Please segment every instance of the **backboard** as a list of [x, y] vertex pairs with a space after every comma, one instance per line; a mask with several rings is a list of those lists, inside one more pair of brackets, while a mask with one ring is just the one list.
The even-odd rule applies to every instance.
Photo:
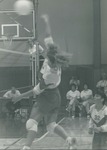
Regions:
[[11, 36], [14, 38], [11, 40], [21, 40], [34, 39], [35, 37], [35, 18], [34, 11], [32, 11], [29, 15], [23, 16], [24, 15], [19, 15], [14, 11], [9, 11], [11, 10], [7, 11], [6, 10], [4, 11], [0, 11], [0, 30], [1, 28], [0, 35], [0, 40], [3, 40], [4, 35], [5, 36], [9, 37], [7, 36]]

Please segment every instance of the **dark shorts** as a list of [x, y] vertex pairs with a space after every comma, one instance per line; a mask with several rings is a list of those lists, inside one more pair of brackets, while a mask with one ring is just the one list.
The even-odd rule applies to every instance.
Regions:
[[52, 122], [56, 122], [57, 117], [59, 109], [61, 103], [61, 99], [59, 91], [56, 87], [55, 89], [48, 89], [46, 90], [37, 97], [37, 100], [33, 106], [30, 118], [34, 119], [39, 122], [42, 117], [46, 118], [45, 119], [46, 124], [48, 124]]
[[102, 132], [100, 133], [94, 133], [93, 141], [92, 144], [92, 148], [93, 150], [96, 149], [96, 150], [101, 149], [107, 149], [107, 132]]

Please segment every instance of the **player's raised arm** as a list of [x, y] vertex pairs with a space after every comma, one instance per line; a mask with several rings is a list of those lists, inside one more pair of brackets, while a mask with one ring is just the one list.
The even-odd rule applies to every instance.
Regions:
[[43, 14], [42, 16], [41, 14], [41, 17], [44, 21], [46, 25], [46, 37], [53, 35], [51, 33], [51, 29], [49, 20], [49, 16], [47, 14]]
[[46, 35], [45, 39], [44, 37], [44, 42], [47, 49], [49, 48], [50, 44], [54, 44], [54, 42], [52, 36], [50, 24], [49, 20], [49, 16], [46, 14], [44, 14], [40, 17], [44, 20], [46, 27], [45, 29]]

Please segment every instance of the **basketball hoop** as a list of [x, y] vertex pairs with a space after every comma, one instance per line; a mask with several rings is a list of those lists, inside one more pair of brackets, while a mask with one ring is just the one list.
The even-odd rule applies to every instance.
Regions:
[[2, 35], [3, 42], [4, 46], [4, 48], [9, 49], [10, 49], [10, 48], [12, 44], [12, 42], [14, 35]]

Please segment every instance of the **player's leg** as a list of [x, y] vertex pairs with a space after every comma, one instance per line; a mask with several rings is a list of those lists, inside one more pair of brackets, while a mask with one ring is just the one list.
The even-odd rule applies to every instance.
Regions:
[[72, 104], [72, 117], [74, 120], [75, 116], [75, 109], [76, 105], [75, 100]]
[[97, 150], [102, 148], [100, 146], [101, 142], [101, 136], [99, 135], [102, 135], [98, 133], [94, 133], [92, 144], [92, 150]]
[[70, 101], [66, 109], [69, 113], [70, 112], [72, 105], [70, 105]]
[[40, 113], [39, 108], [36, 103], [35, 103], [32, 109], [30, 117], [26, 123], [26, 128], [28, 131], [26, 142], [25, 147], [24, 145], [23, 150], [31, 149], [29, 148], [31, 147], [33, 140], [34, 142], [34, 140], [36, 136], [36, 134], [38, 130], [38, 124], [41, 120], [43, 116], [41, 112]]
[[89, 103], [90, 102], [87, 101], [83, 102], [83, 106], [84, 106], [87, 114], [87, 118], [89, 118], [89, 112], [90, 108], [89, 107]]
[[47, 130], [52, 133], [55, 133], [61, 137], [68, 143], [68, 144], [70, 148], [72, 144], [73, 147], [76, 143], [76, 139], [73, 138], [73, 139], [70, 137], [64, 129], [64, 128], [60, 126], [60, 125], [56, 123], [58, 112], [57, 108], [56, 110], [51, 111], [45, 118], [45, 119], [47, 126]]

